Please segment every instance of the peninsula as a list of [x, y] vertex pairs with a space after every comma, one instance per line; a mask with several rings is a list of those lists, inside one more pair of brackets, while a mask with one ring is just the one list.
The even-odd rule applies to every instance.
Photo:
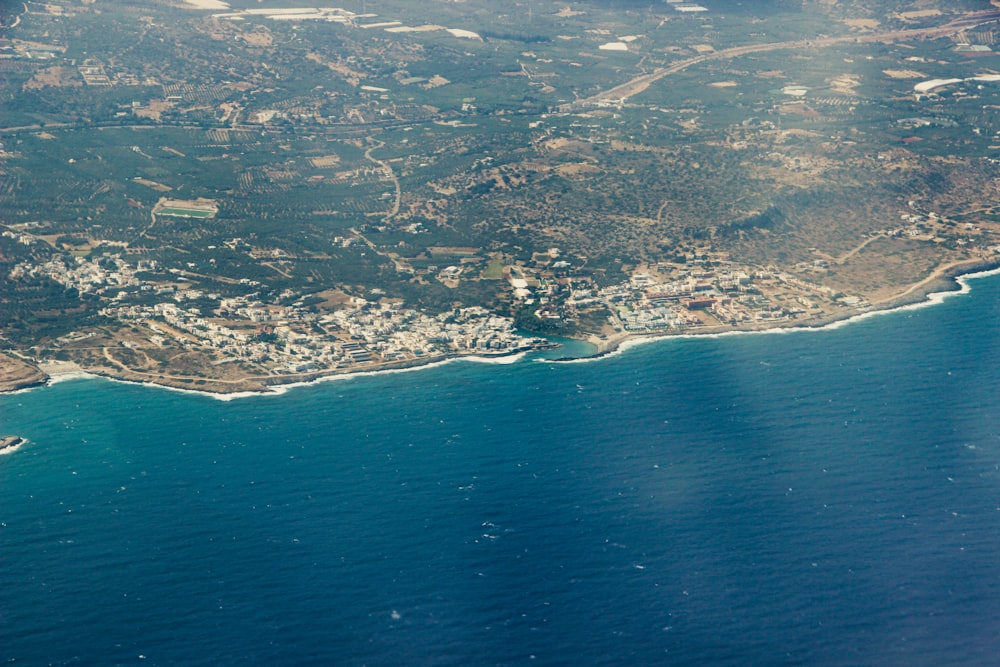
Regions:
[[0, 10], [0, 369], [0, 391], [39, 385], [53, 373], [79, 372], [208, 392], [255, 392], [339, 374], [406, 368], [463, 356], [496, 359], [550, 346], [558, 336], [589, 340], [600, 354], [631, 338], [822, 325], [868, 311], [892, 308], [953, 287], [955, 275], [1000, 266], [1000, 52], [994, 32], [1000, 9], [981, 1], [807, 0], [672, 2], [529, 2], [532, 11], [503, 13], [487, 0], [421, 3], [387, 0], [374, 12], [362, 5], [261, 7], [255, 2], [144, 2], [56, 0]]

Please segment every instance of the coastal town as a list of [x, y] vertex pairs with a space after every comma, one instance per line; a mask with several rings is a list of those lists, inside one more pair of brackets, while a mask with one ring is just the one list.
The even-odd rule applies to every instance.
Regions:
[[1000, 648], [1000, 462], [1000, 0], [0, 0], [0, 656], [4, 664], [638, 665], [994, 665]]
[[[108, 361], [122, 367], [129, 365], [120, 359], [124, 351], [140, 352], [144, 361], [138, 371], [161, 366], [154, 361], [158, 351], [182, 350], [203, 356], [212, 367], [241, 361], [250, 372], [284, 378], [322, 373], [435, 360], [456, 355], [501, 356], [549, 346], [543, 339], [517, 334], [512, 319], [495, 315], [480, 307], [462, 307], [432, 317], [404, 307], [398, 302], [351, 298], [339, 307], [323, 313], [288, 294], [282, 295], [289, 306], [261, 302], [254, 292], [237, 298], [199, 292], [179, 275], [176, 283], [154, 283], [142, 278], [142, 272], [159, 269], [155, 262], [141, 261], [133, 265], [117, 255], [94, 260], [78, 257], [56, 255], [49, 261], [36, 266], [20, 265], [14, 268], [15, 275], [39, 274], [81, 294], [92, 294], [107, 302], [99, 314], [131, 333], [101, 351]], [[56, 342], [56, 349], [86, 349], [94, 334], [74, 332]], [[21, 243], [38, 242], [28, 234], [16, 235]], [[203, 311], [206, 301], [215, 305], [208, 316]], [[243, 283], [252, 289], [251, 280]], [[165, 370], [159, 377], [170, 376]]]
[[[155, 261], [141, 260], [133, 264], [118, 254], [95, 259], [55, 253], [49, 261], [36, 265], [17, 265], [14, 275], [42, 275], [78, 293], [93, 295], [105, 302], [99, 313], [123, 332], [115, 341], [98, 345], [104, 360], [126, 373], [155, 374], [157, 380], [169, 382], [171, 374], [166, 361], [181, 351], [202, 357], [201, 372], [231, 364], [276, 383], [328, 374], [427, 362], [462, 355], [495, 357], [553, 346], [547, 340], [517, 332], [512, 318], [493, 314], [481, 307], [460, 307], [431, 317], [390, 299], [351, 297], [335, 308], [308, 306], [294, 294], [282, 294], [288, 305], [262, 302], [255, 293], [233, 298], [199, 291], [175, 268], [173, 283], [151, 281], [143, 276], [160, 268]], [[758, 328], [822, 318], [840, 310], [866, 308], [867, 302], [777, 270], [747, 270], [718, 257], [696, 256], [682, 265], [661, 263], [634, 273], [628, 282], [600, 288], [587, 278], [553, 274], [569, 264], [559, 260], [558, 248], [547, 253], [555, 269], [531, 275], [521, 266], [504, 269], [512, 298], [529, 307], [540, 322], [574, 321], [586, 313], [600, 312], [607, 319], [593, 342], [621, 335], [685, 333], [735, 327]], [[78, 355], [95, 344], [95, 333], [73, 332], [53, 343], [53, 349]], [[43, 243], [28, 233], [3, 232], [23, 244]]]
[[[49, 261], [14, 265], [10, 278], [50, 279], [68, 290], [98, 299], [106, 326], [74, 331], [62, 336], [39, 359], [80, 361], [106, 374], [170, 385], [200, 385], [221, 391], [286, 384], [334, 374], [414, 366], [459, 356], [495, 358], [559, 346], [551, 340], [518, 328], [514, 319], [477, 306], [458, 306], [437, 314], [422, 313], [374, 288], [365, 297], [344, 295], [324, 301], [285, 290], [277, 301], [264, 297], [256, 280], [240, 280], [241, 296], [202, 291], [194, 274], [177, 268], [164, 269], [156, 259], [131, 259], [126, 251], [90, 256], [61, 252], [28, 229], [2, 231], [2, 236], [25, 246], [50, 248]], [[663, 262], [636, 265], [626, 281], [601, 287], [588, 275], [575, 272], [558, 247], [534, 255], [530, 263], [515, 262], [500, 269], [512, 306], [529, 313], [531, 331], [586, 331], [595, 353], [607, 351], [628, 337], [703, 333], [819, 325], [879, 306], [860, 294], [848, 294], [822, 284], [823, 275], [846, 258], [821, 257], [789, 268], [741, 266], [722, 253], [705, 251]], [[967, 263], [986, 266], [995, 261], [1000, 249], [982, 229], [912, 207], [900, 213], [900, 226], [871, 232], [849, 256], [878, 240], [941, 243], [947, 234], [964, 249]], [[451, 266], [426, 273], [455, 286], [463, 279], [463, 268]]]
[[[380, 8], [380, 15], [334, 7], [250, 8], [209, 0], [118, 13], [69, 0], [26, 6], [9, 17], [11, 38], [0, 37], [5, 123], [0, 135], [0, 263], [0, 339], [14, 388], [40, 382], [57, 368], [206, 391], [256, 391], [337, 374], [410, 367], [456, 357], [509, 358], [576, 338], [601, 355], [629, 338], [818, 326], [864, 312], [920, 300], [959, 273], [998, 265], [1000, 232], [995, 124], [998, 75], [988, 67], [999, 11], [952, 5], [916, 12], [857, 4], [826, 8], [817, 38], [745, 30], [757, 20], [704, 4], [675, 2], [625, 13], [568, 7], [531, 17], [510, 15], [503, 30], [446, 2], [417, 12], [404, 5]], [[225, 43], [226, 65], [216, 63], [214, 46]], [[133, 44], [160, 45], [147, 57]]]

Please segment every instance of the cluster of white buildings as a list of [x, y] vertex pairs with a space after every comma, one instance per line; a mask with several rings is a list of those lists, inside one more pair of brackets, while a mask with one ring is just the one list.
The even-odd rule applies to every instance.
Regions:
[[[275, 374], [309, 373], [375, 364], [435, 358], [458, 354], [501, 355], [544, 346], [544, 340], [519, 336], [512, 320], [479, 307], [459, 308], [433, 317], [384, 299], [373, 302], [356, 296], [336, 310], [306, 308], [301, 300], [290, 305], [263, 302], [258, 294], [223, 297], [164, 283], [146, 282], [140, 272], [160, 270], [155, 260], [140, 260], [134, 267], [119, 256], [105, 256], [95, 259], [56, 257], [40, 265], [18, 265], [13, 272], [42, 274], [79, 293], [100, 295], [107, 303], [101, 314], [121, 322], [145, 327], [149, 345], [133, 339], [129, 346], [164, 347], [175, 346], [208, 354], [216, 364], [241, 361], [261, 366]], [[742, 325], [823, 314], [818, 303], [847, 304], [842, 294], [780, 271], [749, 271], [723, 260], [708, 261], [696, 256], [681, 264], [660, 264], [633, 275], [627, 282], [599, 288], [587, 279], [526, 277], [523, 267], [511, 267], [508, 279], [517, 299], [539, 304], [537, 317], [574, 320], [587, 310], [606, 308], [611, 326], [622, 332], [678, 332], [708, 325]], [[294, 300], [297, 295], [286, 291], [279, 296], [283, 304]], [[206, 315], [206, 300], [216, 303], [211, 316]], [[193, 299], [199, 300], [199, 308], [188, 307]], [[554, 261], [559, 252], [549, 252]]]
[[108, 256], [96, 261], [78, 257], [67, 259], [55, 255], [51, 260], [39, 265], [18, 265], [12, 272], [12, 277], [25, 274], [44, 275], [69, 288], [75, 289], [82, 294], [93, 294], [118, 297], [124, 296], [124, 290], [138, 288], [144, 291], [152, 291], [154, 287], [145, 283], [135, 276], [136, 272], [154, 270], [159, 266], [155, 260], [142, 260], [134, 268], [118, 256]]
[[128, 305], [109, 306], [101, 312], [120, 321], [137, 321], [157, 333], [149, 340], [159, 346], [174, 344], [212, 354], [218, 358], [217, 363], [240, 360], [262, 365], [274, 374], [291, 374], [349, 368], [356, 365], [442, 357], [459, 353], [497, 355], [531, 349], [541, 341], [517, 335], [510, 319], [492, 315], [481, 308], [462, 308], [433, 318], [394, 304], [371, 303], [357, 298], [352, 306], [324, 315], [300, 311], [286, 312], [290, 317], [270, 320], [274, 323], [260, 327], [240, 328], [241, 320], [205, 318], [198, 311], [167, 302], [149, 306]]
[[564, 303], [564, 312], [551, 308], [540, 308], [538, 315], [551, 317], [562, 316], [573, 318], [579, 311], [603, 307], [611, 313], [610, 322], [616, 329], [627, 332], [680, 332], [687, 329], [709, 325], [736, 325], [796, 319], [804, 315], [820, 315], [820, 302], [835, 302], [840, 294], [826, 287], [813, 284], [786, 273], [774, 271], [757, 271], [753, 274], [724, 262], [715, 262], [716, 266], [684, 269], [671, 265], [661, 265], [655, 275], [637, 272], [628, 282], [597, 289], [588, 284], [573, 285]]
[[444, 351], [501, 354], [529, 348], [536, 342], [518, 335], [511, 319], [495, 315], [480, 307], [461, 308], [433, 317], [403, 308], [401, 304], [389, 303], [371, 304], [357, 298], [357, 308], [339, 310], [319, 318], [320, 326], [342, 332], [386, 360], [394, 360], [440, 354]]
[[[265, 366], [273, 374], [299, 373], [338, 369], [356, 365], [431, 358], [457, 354], [504, 355], [537, 347], [542, 341], [517, 335], [512, 319], [498, 316], [480, 307], [461, 308], [433, 317], [403, 307], [400, 303], [371, 302], [355, 297], [348, 306], [323, 315], [298, 306], [285, 306], [263, 303], [254, 295], [223, 298], [190, 290], [176, 291], [173, 286], [148, 283], [135, 276], [138, 271], [158, 269], [156, 261], [142, 260], [135, 267], [116, 255], [94, 260], [56, 257], [41, 265], [16, 267], [14, 272], [45, 275], [68, 288], [104, 297], [109, 301], [101, 314], [121, 322], [138, 323], [153, 332], [147, 339], [157, 348], [172, 345], [211, 354], [217, 362], [244, 361]], [[194, 298], [218, 300], [215, 317], [206, 317], [202, 311], [184, 306], [184, 301]], [[170, 294], [174, 300], [150, 304], [129, 303], [128, 295]]]

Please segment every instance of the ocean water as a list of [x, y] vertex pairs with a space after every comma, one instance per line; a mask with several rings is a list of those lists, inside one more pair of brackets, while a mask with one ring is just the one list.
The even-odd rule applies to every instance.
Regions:
[[0, 398], [0, 432], [28, 436], [30, 444], [0, 459], [0, 659], [4, 664], [137, 665], [992, 665], [1000, 650], [1000, 276], [970, 280], [972, 291], [931, 307], [887, 314], [820, 331], [659, 341], [593, 362], [560, 364], [528, 359], [507, 366], [459, 362], [412, 372], [361, 377], [297, 388], [279, 396], [225, 400], [87, 378]]

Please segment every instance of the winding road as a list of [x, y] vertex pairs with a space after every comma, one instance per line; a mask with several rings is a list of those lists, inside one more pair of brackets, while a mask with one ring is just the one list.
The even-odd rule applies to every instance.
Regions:
[[401, 187], [397, 176], [388, 163], [373, 156], [371, 151], [384, 147], [384, 142], [379, 141], [377, 146], [373, 146], [367, 149], [364, 154], [365, 158], [379, 166], [393, 183], [395, 190], [395, 197], [393, 206], [388, 214], [386, 214], [383, 220], [388, 221], [399, 213], [401, 202]]

